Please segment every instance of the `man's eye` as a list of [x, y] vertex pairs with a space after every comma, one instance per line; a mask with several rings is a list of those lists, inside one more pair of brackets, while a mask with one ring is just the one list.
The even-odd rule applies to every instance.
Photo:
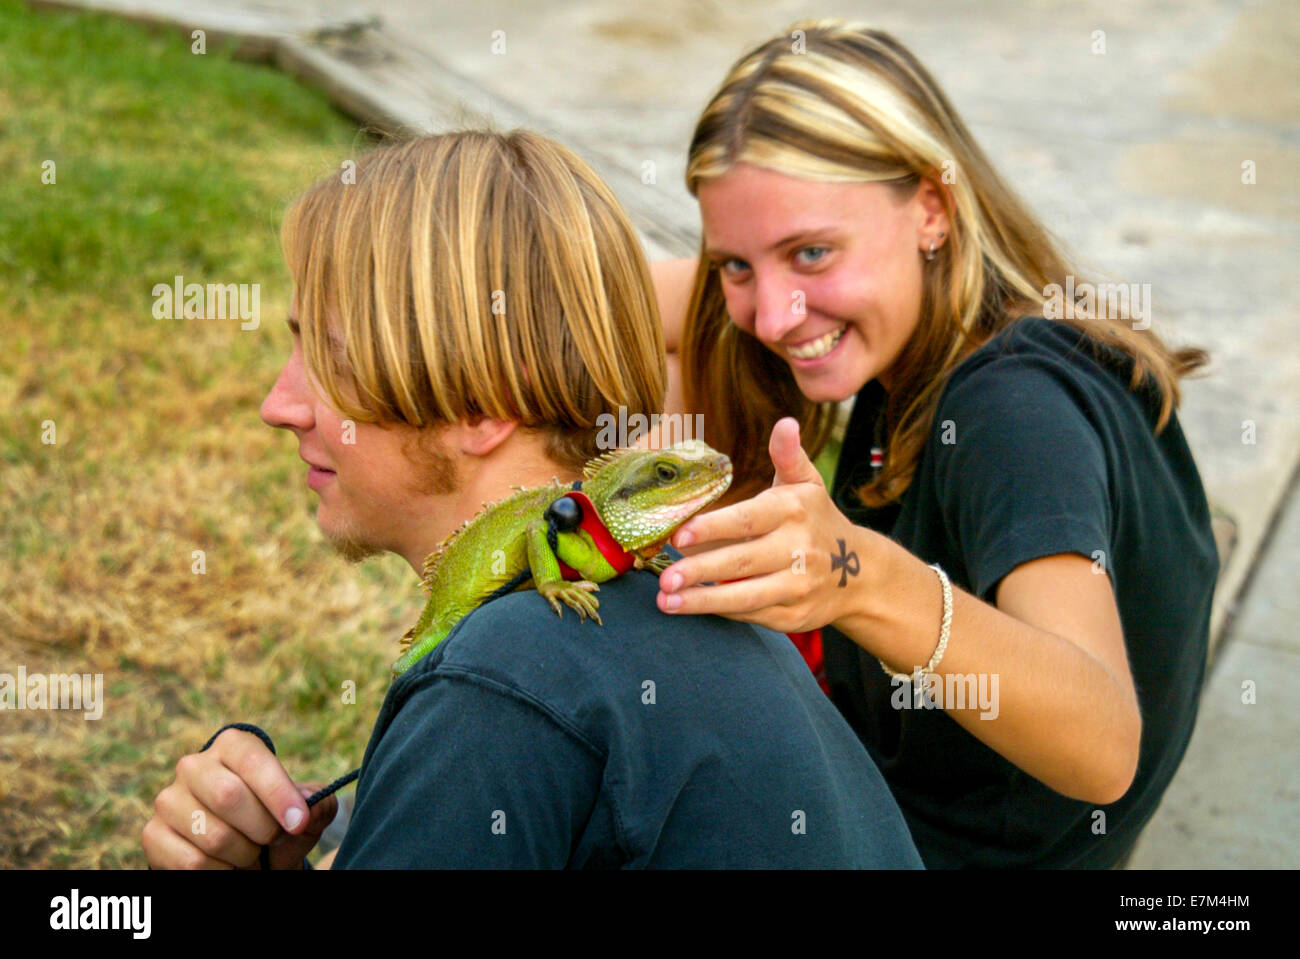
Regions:
[[800, 262], [804, 265], [812, 265], [824, 258], [825, 254], [828, 252], [828, 248], [821, 246], [810, 246], [799, 249], [796, 254], [796, 259], [804, 256], [804, 254], [811, 254]]

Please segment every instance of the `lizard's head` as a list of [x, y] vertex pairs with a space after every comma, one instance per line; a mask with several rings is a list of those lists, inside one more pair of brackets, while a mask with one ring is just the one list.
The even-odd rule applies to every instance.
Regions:
[[690, 440], [659, 451], [633, 449], [613, 451], [591, 461], [586, 466], [583, 487], [612, 536], [625, 550], [636, 551], [663, 544], [684, 521], [725, 493], [732, 480], [732, 466], [729, 458], [698, 440]]

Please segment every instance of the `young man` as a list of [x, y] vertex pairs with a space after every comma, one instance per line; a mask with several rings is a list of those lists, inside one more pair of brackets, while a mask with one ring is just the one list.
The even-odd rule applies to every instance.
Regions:
[[[595, 455], [601, 414], [649, 414], [663, 408], [664, 348], [649, 273], [634, 232], [606, 186], [572, 152], [530, 133], [461, 132], [380, 147], [357, 162], [354, 183], [323, 179], [286, 216], [283, 241], [296, 288], [293, 353], [261, 409], [267, 424], [293, 432], [320, 502], [317, 520], [330, 540], [350, 558], [397, 551], [419, 572], [440, 541], [481, 508], [520, 487], [580, 478], [582, 462]], [[530, 867], [920, 867], [920, 859], [880, 774], [784, 635], [715, 617], [668, 617], [657, 611], [654, 574], [634, 571], [600, 586], [600, 625], [554, 614], [535, 591], [514, 592], [470, 612], [445, 640], [395, 680], [385, 699], [363, 759], [353, 816], [333, 868]], [[272, 865], [296, 868], [333, 816], [332, 800], [307, 811], [302, 790], [258, 738], [229, 729], [206, 752], [183, 758], [142, 838], [152, 866], [255, 866], [261, 844], [273, 844]], [[187, 828], [195, 809], [207, 810], [207, 834], [194, 837]]]

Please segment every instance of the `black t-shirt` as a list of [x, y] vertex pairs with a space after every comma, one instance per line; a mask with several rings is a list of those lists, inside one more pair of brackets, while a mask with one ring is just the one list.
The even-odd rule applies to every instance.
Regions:
[[826, 666], [833, 699], [879, 764], [908, 822], [926, 867], [1109, 867], [1129, 851], [1180, 763], [1193, 728], [1206, 662], [1210, 609], [1218, 562], [1204, 489], [1176, 416], [1155, 436], [1158, 394], [1149, 377], [1136, 393], [1127, 388], [1133, 361], [1106, 345], [1100, 363], [1080, 332], [1036, 316], [1014, 323], [964, 360], [946, 385], [913, 481], [900, 502], [880, 509], [863, 508], [851, 489], [870, 478], [869, 452], [884, 393], [877, 380], [867, 384], [855, 400], [833, 486], [837, 506], [854, 522], [884, 533], [929, 564], [938, 563], [957, 585], [994, 606], [999, 581], [1022, 563], [1053, 554], [1079, 553], [1106, 569], [1114, 589], [1142, 718], [1140, 758], [1135, 781], [1122, 799], [1103, 807], [1065, 797], [1023, 772], [967, 732], [941, 709], [893, 708], [902, 697], [874, 658], [833, 628], [824, 632]]
[[391, 685], [365, 752], [352, 819], [333, 868], [652, 868], [713, 867], [921, 868], [921, 861], [889, 789], [854, 733], [820, 689], [787, 636], [714, 616], [667, 616], [656, 609], [657, 578], [645, 572], [632, 572], [600, 586], [601, 625], [581, 622], [567, 607], [559, 619], [535, 591], [516, 592], [488, 604], [464, 618], [442, 643]]

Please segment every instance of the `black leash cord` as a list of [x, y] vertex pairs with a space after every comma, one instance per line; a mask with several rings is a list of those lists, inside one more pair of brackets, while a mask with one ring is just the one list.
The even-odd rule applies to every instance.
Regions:
[[[199, 752], [206, 751], [221, 733], [232, 728], [251, 733], [257, 736], [274, 755], [276, 751], [272, 740], [262, 729], [255, 725], [246, 723], [231, 723], [218, 729]], [[335, 780], [306, 799], [306, 805], [310, 808], [358, 778], [360, 771], [360, 767]], [[259, 863], [262, 870], [270, 869], [269, 846], [263, 845], [259, 854]], [[303, 869], [311, 869], [310, 863], [304, 858]]]
[[[583, 518], [581, 505], [564, 495], [551, 504], [545, 515], [547, 522], [547, 541], [553, 555], [558, 556], [558, 533], [577, 529]], [[360, 767], [335, 780], [306, 799], [306, 804], [309, 809], [357, 779], [361, 771]], [[230, 723], [220, 728], [199, 751], [206, 751], [223, 731], [232, 728], [251, 733], [259, 737], [274, 755], [276, 751], [272, 740], [264, 731], [255, 725], [246, 723]], [[518, 574], [484, 600], [481, 606], [514, 591], [532, 576], [531, 569], [525, 569]], [[262, 869], [269, 869], [269, 846], [262, 846], [258, 860]], [[581, 490], [581, 481], [575, 481], [572, 485], [572, 491]], [[312, 869], [305, 857], [302, 865], [306, 869]]]

